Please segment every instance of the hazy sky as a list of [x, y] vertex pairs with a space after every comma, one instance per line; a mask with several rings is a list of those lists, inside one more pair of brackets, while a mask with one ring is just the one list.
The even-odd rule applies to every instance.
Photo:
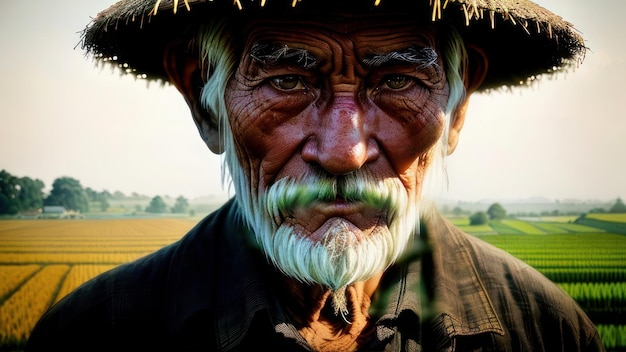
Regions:
[[[0, 168], [14, 175], [41, 179], [49, 190], [55, 177], [68, 176], [78, 179], [82, 185], [93, 189], [152, 195], [184, 196], [190, 199], [208, 194], [227, 194], [220, 177], [221, 160], [207, 149], [199, 137], [183, 99], [173, 87], [162, 87], [96, 68], [79, 47], [80, 32], [93, 16], [114, 2], [107, 0], [21, 0], [0, 2]], [[445, 198], [474, 201], [486, 198], [524, 198], [539, 196], [562, 200], [568, 198], [608, 200], [626, 196], [626, 117], [624, 113], [624, 80], [626, 76], [626, 23], [623, 19], [626, 2], [621, 0], [545, 0], [538, 3], [573, 23], [581, 33], [590, 49], [582, 65], [575, 71], [541, 83], [533, 88], [473, 97], [458, 148], [448, 160], [449, 189]]]

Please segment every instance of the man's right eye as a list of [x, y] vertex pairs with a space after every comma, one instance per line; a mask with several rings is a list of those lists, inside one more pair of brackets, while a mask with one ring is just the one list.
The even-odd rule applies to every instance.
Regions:
[[273, 77], [271, 80], [272, 85], [276, 88], [283, 91], [288, 91], [303, 90], [306, 88], [300, 76], [296, 75], [287, 75], [283, 76]]

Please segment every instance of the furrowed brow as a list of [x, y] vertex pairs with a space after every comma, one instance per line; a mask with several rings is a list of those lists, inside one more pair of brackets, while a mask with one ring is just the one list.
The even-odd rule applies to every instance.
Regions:
[[423, 69], [432, 66], [437, 65], [437, 60], [438, 56], [435, 50], [429, 47], [410, 47], [397, 51], [393, 51], [386, 53], [369, 55], [363, 60], [363, 64], [371, 68], [374, 68], [396, 64], [405, 64], [417, 65], [417, 69]]
[[294, 65], [306, 69], [310, 69], [315, 68], [318, 64], [317, 60], [309, 51], [305, 49], [289, 47], [287, 44], [267, 43], [254, 43], [250, 50], [250, 56], [254, 61], [263, 65]]

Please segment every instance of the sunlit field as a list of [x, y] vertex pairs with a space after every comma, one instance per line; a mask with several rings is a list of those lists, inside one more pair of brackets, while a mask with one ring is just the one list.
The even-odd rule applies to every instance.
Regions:
[[[37, 320], [46, 309], [79, 285], [100, 273], [153, 252], [177, 240], [195, 225], [199, 219], [185, 218], [156, 218], [150, 219], [64, 220], [0, 220], [0, 351], [20, 351]], [[515, 219], [506, 219], [472, 227], [466, 218], [450, 219], [465, 231], [509, 252], [530, 264], [556, 283], [576, 300], [597, 325], [602, 338], [609, 351], [626, 351], [626, 235], [610, 232], [613, 228], [622, 229], [626, 216], [600, 219], [595, 218], [586, 223], [573, 223], [571, 219], [550, 218], [539, 221], [526, 221]]]
[[587, 215], [587, 218], [601, 220], [605, 221], [614, 222], [626, 223], [626, 213], [593, 213]]
[[177, 240], [195, 225], [196, 221], [189, 219], [160, 219], [80, 220], [0, 220], [0, 350], [12, 351], [21, 349], [37, 320], [50, 305], [57, 301], [79, 285], [100, 273], [119, 265], [141, 257]]

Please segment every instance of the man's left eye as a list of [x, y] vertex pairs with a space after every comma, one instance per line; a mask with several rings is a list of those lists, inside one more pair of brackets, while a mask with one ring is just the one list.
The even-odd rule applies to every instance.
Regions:
[[306, 88], [300, 76], [294, 75], [287, 75], [271, 78], [271, 82], [274, 87], [280, 90], [287, 91], [302, 90]]
[[381, 83], [388, 88], [394, 90], [398, 90], [403, 89], [409, 86], [414, 82], [413, 78], [405, 75], [397, 74], [389, 75], [384, 77]]

